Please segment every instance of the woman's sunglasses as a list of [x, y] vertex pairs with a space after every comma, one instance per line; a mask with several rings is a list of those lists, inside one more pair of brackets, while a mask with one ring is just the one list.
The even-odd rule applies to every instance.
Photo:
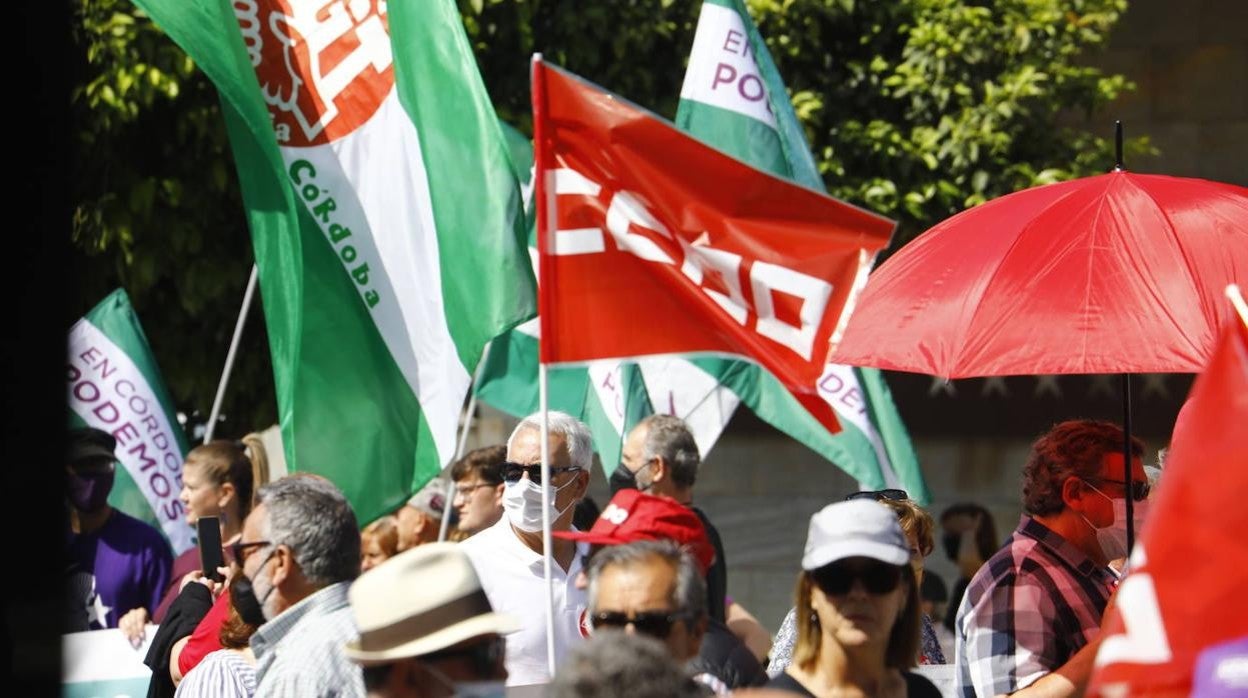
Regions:
[[884, 489], [877, 491], [861, 491], [853, 493], [845, 497], [845, 501], [849, 501], [857, 499], [868, 499], [876, 501], [886, 499], [899, 501], [908, 499], [908, 495], [906, 491], [901, 489]]
[[666, 639], [671, 631], [674, 623], [685, 618], [684, 614], [677, 614], [666, 611], [644, 611], [630, 616], [622, 612], [609, 611], [596, 613], [591, 616], [591, 621], [594, 629], [607, 628], [617, 628], [621, 629], [630, 624], [640, 633], [659, 639]]
[[901, 567], [877, 561], [871, 561], [863, 563], [853, 563], [838, 561], [814, 570], [810, 573], [815, 584], [828, 595], [839, 596], [847, 594], [852, 587], [855, 579], [860, 580], [867, 592], [878, 595], [892, 592], [896, 589], [900, 581], [902, 571]]

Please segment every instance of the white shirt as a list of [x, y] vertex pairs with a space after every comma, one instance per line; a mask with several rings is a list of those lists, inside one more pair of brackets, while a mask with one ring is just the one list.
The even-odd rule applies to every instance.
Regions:
[[[550, 682], [552, 678], [548, 672], [546, 638], [546, 589], [543, 556], [527, 547], [515, 534], [508, 519], [505, 515], [496, 524], [460, 544], [471, 561], [494, 611], [511, 614], [520, 621], [521, 630], [506, 636], [505, 662], [508, 673], [506, 686], [518, 686]], [[574, 646], [590, 635], [586, 591], [575, 589], [575, 581], [581, 569], [582, 558], [589, 550], [588, 544], [577, 543], [577, 551], [569, 570], [565, 572], [557, 562], [552, 562], [552, 578], [554, 589], [554, 642], [557, 665]]]

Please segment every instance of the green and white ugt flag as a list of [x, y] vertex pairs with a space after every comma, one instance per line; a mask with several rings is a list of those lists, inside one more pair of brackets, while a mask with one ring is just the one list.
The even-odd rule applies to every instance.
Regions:
[[[739, 402], [735, 394], [719, 385], [709, 374], [678, 357], [652, 357], [633, 361], [595, 361], [586, 366], [551, 366], [547, 371], [549, 408], [577, 416], [589, 426], [605, 474], [609, 476], [620, 460], [624, 437], [641, 419], [655, 413], [678, 415], [688, 423], [703, 457], [711, 450]], [[539, 410], [538, 371], [539, 320], [534, 319], [495, 339], [475, 390], [481, 400], [518, 418]], [[531, 205], [529, 181], [533, 159], [531, 143], [520, 132], [503, 123], [517, 175]], [[529, 205], [529, 249], [535, 267], [537, 257], [533, 210]]]
[[394, 509], [453, 458], [458, 417], [483, 345], [492, 337], [534, 314], [534, 280], [523, 250], [524, 233], [520, 195], [503, 138], [453, 1], [410, 2], [298, 2], [275, 0], [136, 0], [209, 76], [219, 90], [252, 234], [271, 346], [282, 435], [289, 469], [323, 474], [343, 489], [362, 524]]
[[[702, 7], [676, 118], [677, 125], [709, 144], [745, 162], [823, 193], [824, 186], [778, 71], [741, 0], [706, 0]], [[877, 370], [828, 365], [818, 385], [819, 394], [836, 410], [843, 432], [832, 436], [807, 413], [771, 374], [751, 363], [719, 359], [696, 359], [692, 362], [736, 393], [760, 418], [832, 461], [860, 482], [862, 488], [902, 487], [920, 504], [931, 499], [912, 445], [883, 378]]]
[[116, 508], [149, 523], [163, 532], [177, 555], [194, 545], [192, 528], [185, 520], [185, 511], [179, 497], [182, 488], [181, 469], [189, 445], [176, 417], [174, 406], [137, 317], [124, 290], [118, 288], [71, 327], [68, 339], [68, 399], [70, 427], [90, 426], [111, 433], [117, 441], [115, 453], [120, 463], [108, 502]]

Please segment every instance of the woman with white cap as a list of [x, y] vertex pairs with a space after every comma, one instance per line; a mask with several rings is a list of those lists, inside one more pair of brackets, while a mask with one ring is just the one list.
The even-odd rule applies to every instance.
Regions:
[[812, 516], [796, 590], [798, 634], [792, 664], [766, 686], [805, 696], [909, 696], [938, 698], [940, 694], [928, 680], [907, 670], [915, 665], [919, 640], [920, 604], [908, 543], [892, 510], [875, 501], [862, 499], [831, 504]]

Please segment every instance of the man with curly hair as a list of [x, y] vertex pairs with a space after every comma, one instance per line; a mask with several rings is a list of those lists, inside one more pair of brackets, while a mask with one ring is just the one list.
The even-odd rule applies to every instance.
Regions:
[[1003, 694], [1057, 696], [1081, 694], [1089, 678], [1098, 644], [1102, 616], [1118, 579], [1107, 553], [1118, 529], [1125, 526], [1125, 497], [1129, 494], [1138, 502], [1147, 496], [1148, 486], [1142, 463], [1143, 443], [1132, 439], [1132, 488], [1123, 481], [1123, 432], [1116, 424], [1087, 420], [1061, 422], [1035, 442], [1023, 470], [1023, 517], [1006, 545], [989, 559], [973, 577], [957, 613], [956, 634], [957, 692], [963, 696], [993, 696]]

